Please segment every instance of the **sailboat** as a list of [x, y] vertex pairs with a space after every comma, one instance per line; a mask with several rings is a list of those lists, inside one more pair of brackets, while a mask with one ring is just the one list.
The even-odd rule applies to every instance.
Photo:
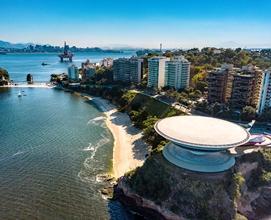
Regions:
[[21, 91], [19, 91], [18, 96], [18, 97], [22, 97], [22, 95]]

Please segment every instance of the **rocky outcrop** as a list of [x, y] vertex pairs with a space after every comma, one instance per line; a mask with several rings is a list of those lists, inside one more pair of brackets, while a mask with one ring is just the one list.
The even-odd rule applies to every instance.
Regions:
[[252, 207], [253, 211], [252, 213], [248, 213], [250, 214], [249, 219], [257, 220], [260, 219], [271, 219], [271, 186], [267, 187], [265, 187], [261, 188], [259, 195], [253, 202], [252, 200]]
[[144, 198], [133, 192], [131, 190], [129, 186], [127, 186], [125, 177], [119, 180], [118, 185], [116, 185], [114, 192], [114, 198], [117, 199], [127, 206], [131, 210], [141, 215], [147, 217], [145, 218], [160, 220], [187, 220], [183, 217], [179, 216], [168, 210], [163, 208], [152, 201]]
[[114, 197], [118, 199], [132, 210], [150, 219], [178, 219], [182, 220], [186, 219], [231, 220], [235, 219], [242, 220], [246, 219], [251, 220], [270, 219], [271, 215], [271, 195], [270, 168], [271, 150], [266, 150], [241, 158], [237, 158], [237, 162], [235, 167], [227, 172], [215, 174], [203, 174], [191, 172], [184, 170], [173, 165], [166, 161], [161, 154], [155, 154], [148, 158], [142, 167], [135, 170], [129, 173], [124, 177], [120, 179], [114, 189]]
[[2, 68], [0, 68], [0, 86], [7, 85], [9, 84], [9, 75], [7, 71], [8, 70], [6, 70]]

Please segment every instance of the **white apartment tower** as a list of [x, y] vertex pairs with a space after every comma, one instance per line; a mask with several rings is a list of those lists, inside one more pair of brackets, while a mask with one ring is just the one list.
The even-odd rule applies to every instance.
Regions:
[[165, 69], [166, 61], [168, 61], [171, 59], [164, 57], [155, 57], [148, 59], [148, 81], [147, 86], [149, 87], [160, 88], [165, 86], [166, 85], [165, 74]]
[[73, 64], [74, 65], [69, 66], [68, 69], [68, 76], [70, 80], [78, 80], [79, 78], [79, 71], [78, 67]]
[[262, 85], [260, 101], [259, 108], [259, 113], [261, 114], [265, 109], [270, 108], [271, 108], [271, 68], [267, 69], [269, 70], [265, 70], [264, 75], [263, 83]]
[[165, 66], [165, 85], [176, 89], [183, 89], [188, 87], [189, 86], [190, 72], [190, 62], [182, 56], [178, 56], [180, 57], [175, 57], [171, 60], [170, 61], [166, 61]]

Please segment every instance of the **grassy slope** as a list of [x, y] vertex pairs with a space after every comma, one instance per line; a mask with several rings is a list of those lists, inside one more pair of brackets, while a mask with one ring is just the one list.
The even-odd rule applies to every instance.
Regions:
[[173, 110], [173, 108], [166, 104], [155, 99], [150, 97], [143, 94], [136, 94], [134, 98], [129, 105], [134, 106], [141, 108], [143, 108], [152, 116], [157, 116], [158, 118], [162, 118], [166, 116], [169, 112]]

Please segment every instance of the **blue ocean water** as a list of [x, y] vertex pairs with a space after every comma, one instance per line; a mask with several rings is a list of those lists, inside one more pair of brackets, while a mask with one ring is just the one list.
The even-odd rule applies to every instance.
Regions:
[[[110, 203], [101, 197], [99, 190], [106, 184], [99, 180], [99, 175], [110, 171], [112, 164], [113, 138], [110, 132], [106, 127], [103, 114], [93, 105], [79, 96], [53, 89], [29, 88], [23, 89], [21, 99], [17, 95], [20, 88], [0, 88], [0, 219], [125, 219], [131, 218], [118, 203]], [[58, 63], [57, 57], [50, 55], [18, 55], [13, 54], [1, 56], [0, 61], [0, 67], [7, 68], [12, 78], [23, 81], [26, 73], [31, 72], [39, 80], [48, 80], [50, 73], [65, 70], [66, 64]], [[39, 64], [43, 61], [51, 64], [46, 70]], [[91, 57], [82, 57], [83, 60]]]
[[[10, 78], [15, 81], [26, 81], [26, 76], [29, 72], [33, 75], [34, 81], [50, 81], [50, 75], [54, 73], [60, 73], [67, 72], [68, 66], [72, 64], [68, 62], [62, 62], [64, 63], [59, 62], [58, 53], [48, 53], [34, 54], [27, 53], [23, 54], [12, 54], [0, 55], [0, 67], [7, 69], [10, 75]], [[82, 65], [80, 64], [88, 59], [92, 62], [98, 62], [102, 59], [108, 57], [114, 58], [127, 57], [134, 55], [134, 51], [125, 51], [122, 53], [102, 53], [92, 52], [80, 53], [76, 53], [73, 60], [73, 64], [77, 65], [78, 67]], [[49, 64], [43, 66], [40, 64], [44, 63]]]

